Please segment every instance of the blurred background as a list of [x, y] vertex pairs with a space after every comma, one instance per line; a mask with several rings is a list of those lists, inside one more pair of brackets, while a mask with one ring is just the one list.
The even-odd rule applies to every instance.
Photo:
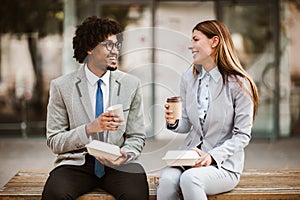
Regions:
[[[192, 64], [192, 57], [187, 48], [190, 42], [192, 29], [198, 22], [209, 19], [217, 19], [222, 21], [228, 26], [242, 64], [254, 79], [258, 87], [260, 98], [259, 110], [253, 129], [253, 144], [247, 152], [250, 158], [245, 167], [269, 166], [274, 167], [300, 167], [299, 153], [300, 119], [300, 39], [300, 0], [256, 0], [172, 0], [42, 0], [2, 0], [0, 24], [0, 165], [0, 186], [20, 168], [51, 168], [54, 156], [46, 146], [45, 133], [46, 110], [50, 81], [59, 76], [76, 70], [79, 66], [73, 58], [72, 40], [76, 26], [89, 16], [93, 15], [113, 18], [120, 22], [124, 29], [124, 45], [120, 55], [120, 70], [139, 76], [142, 81], [148, 143], [142, 158], [147, 166], [159, 151], [162, 156], [166, 149], [174, 148], [183, 140], [184, 136], [178, 136], [166, 130], [163, 114], [163, 108], [167, 96], [179, 94], [180, 75]], [[259, 153], [264, 151], [265, 155], [258, 163], [256, 159]], [[276, 164], [267, 161], [276, 152], [278, 157], [272, 157]], [[283, 164], [278, 164], [278, 159], [283, 159]], [[16, 167], [10, 167], [17, 163], [22, 163]]]

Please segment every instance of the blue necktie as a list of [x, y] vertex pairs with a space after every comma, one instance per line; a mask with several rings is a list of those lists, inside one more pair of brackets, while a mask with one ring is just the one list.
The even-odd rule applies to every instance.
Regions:
[[[102, 81], [101, 78], [98, 82], [98, 85], [96, 95], [96, 101], [95, 118], [97, 118], [102, 112], [103, 114], [103, 94], [101, 88]], [[95, 175], [100, 178], [104, 175], [105, 171], [104, 170], [104, 166], [102, 165], [95, 159], [95, 167], [94, 172], [95, 170]], [[99, 137], [100, 140], [103, 141], [103, 133], [98, 133]]]

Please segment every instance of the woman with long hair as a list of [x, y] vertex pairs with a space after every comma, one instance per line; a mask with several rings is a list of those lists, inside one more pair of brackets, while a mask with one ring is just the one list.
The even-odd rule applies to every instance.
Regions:
[[179, 149], [184, 150], [194, 150], [199, 154], [199, 158], [194, 166], [186, 166], [166, 167], [162, 172], [160, 176], [157, 196], [158, 200], [179, 199], [180, 192], [186, 200], [202, 200], [207, 199], [207, 195], [212, 195], [229, 191], [233, 189], [238, 183], [244, 166], [244, 149], [248, 144], [251, 138], [251, 131], [258, 104], [258, 94], [256, 86], [253, 80], [243, 68], [240, 63], [228, 29], [222, 22], [215, 20], [209, 20], [198, 23], [192, 30], [192, 42], [189, 47], [193, 56], [193, 64], [188, 70], [183, 73], [180, 86], [180, 94], [183, 101], [183, 105], [182, 118], [178, 120], [174, 119], [168, 104], [165, 105], [165, 117], [167, 124], [167, 128], [175, 132], [188, 134], [184, 142]]

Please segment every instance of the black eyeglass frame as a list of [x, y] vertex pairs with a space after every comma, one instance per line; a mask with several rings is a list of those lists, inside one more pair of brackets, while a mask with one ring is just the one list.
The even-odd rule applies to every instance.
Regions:
[[113, 41], [109, 40], [107, 40], [99, 43], [104, 46], [105, 46], [108, 51], [112, 51], [114, 49], [112, 48], [116, 48], [119, 52], [121, 50], [122, 46], [122, 42], [119, 42], [113, 43]]

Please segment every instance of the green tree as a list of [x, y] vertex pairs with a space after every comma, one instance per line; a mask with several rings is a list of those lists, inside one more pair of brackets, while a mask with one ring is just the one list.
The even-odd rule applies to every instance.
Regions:
[[1, 0], [2, 6], [0, 6], [0, 11], [1, 15], [0, 22], [0, 33], [27, 33], [38, 32], [40, 36], [42, 36], [48, 33], [53, 33], [62, 32], [62, 22], [63, 2], [60, 0]]

